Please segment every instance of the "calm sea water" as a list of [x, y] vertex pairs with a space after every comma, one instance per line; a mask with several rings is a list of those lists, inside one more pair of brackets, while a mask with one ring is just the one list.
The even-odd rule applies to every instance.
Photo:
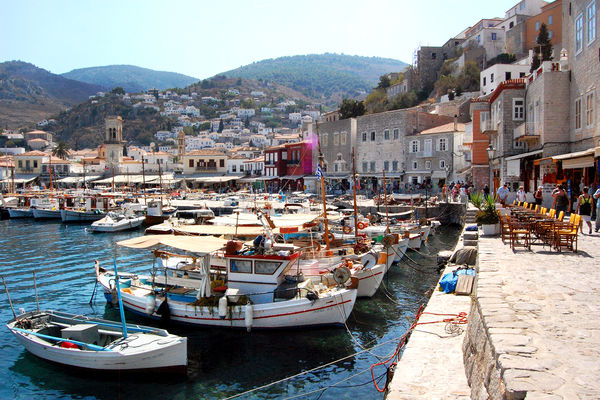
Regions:
[[[389, 355], [394, 350], [397, 340], [406, 330], [421, 302], [425, 301], [423, 294], [434, 285], [439, 277], [435, 270], [435, 255], [438, 250], [450, 249], [455, 245], [459, 232], [458, 228], [446, 227], [440, 230], [419, 253], [408, 251], [411, 259], [393, 267], [384, 280], [384, 285], [372, 299], [359, 299], [348, 322], [348, 327], [295, 331], [252, 332], [171, 327], [169, 331], [188, 337], [189, 366], [187, 378], [147, 379], [143, 376], [134, 378], [104, 377], [99, 374], [81, 374], [50, 364], [27, 353], [3, 325], [12, 315], [4, 290], [0, 295], [0, 350], [0, 399], [105, 399], [124, 398], [129, 400], [154, 398], [177, 399], [215, 399], [224, 398], [319, 366], [358, 352], [363, 348], [385, 343], [371, 352], [381, 356]], [[59, 222], [40, 222], [32, 220], [2, 220], [0, 224], [0, 274], [5, 277], [15, 309], [35, 310], [35, 300], [32, 272], [36, 271], [40, 307], [116, 320], [120, 318], [117, 310], [107, 305], [100, 292], [92, 306], [88, 305], [94, 286], [94, 260], [98, 259], [101, 265], [110, 266], [115, 253], [120, 270], [146, 272], [153, 262], [149, 251], [114, 249], [116, 241], [140, 235], [141, 231], [112, 234], [94, 234], [87, 232], [84, 225], [66, 225]], [[377, 398], [383, 398], [374, 388], [368, 369], [378, 359], [367, 351], [329, 366], [242, 397], [246, 399], [277, 399], [299, 396], [350, 378], [333, 388], [299, 397], [304, 399]], [[128, 321], [151, 324], [128, 313]], [[386, 372], [381, 367], [376, 370], [376, 376]]]

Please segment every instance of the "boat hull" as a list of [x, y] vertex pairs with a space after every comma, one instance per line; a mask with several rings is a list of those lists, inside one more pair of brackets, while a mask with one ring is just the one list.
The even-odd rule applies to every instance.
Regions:
[[11, 209], [8, 209], [9, 215], [11, 219], [16, 218], [32, 218], [34, 217], [33, 213], [33, 209], [9, 208]]
[[[357, 291], [353, 289], [338, 289], [315, 300], [303, 298], [252, 305], [252, 322], [251, 329], [283, 329], [338, 325], [343, 325], [352, 311], [357, 295]], [[229, 306], [226, 318], [220, 318], [217, 307], [197, 306], [193, 305], [194, 297], [186, 301], [179, 301], [183, 298], [177, 295], [180, 300], [174, 300], [175, 297], [169, 297], [168, 302], [170, 313], [170, 321], [185, 324], [228, 328], [247, 329], [246, 320], [247, 306]], [[155, 310], [151, 315], [146, 312], [147, 295], [152, 291], [140, 289], [125, 291], [121, 288], [121, 295], [124, 307], [130, 311], [148, 318], [158, 319], [162, 318], [156, 312], [164, 300], [156, 297]], [[108, 301], [113, 300], [109, 286], [110, 275], [100, 275], [98, 280], [103, 287]]]
[[61, 213], [59, 209], [54, 210], [46, 209], [34, 209], [33, 212], [33, 217], [36, 219], [61, 219]]
[[385, 264], [379, 264], [370, 268], [366, 268], [360, 271], [354, 275], [359, 280], [357, 297], [372, 297], [376, 292], [381, 284], [387, 268]]
[[79, 211], [62, 209], [61, 212], [61, 218], [63, 222], [87, 222], [100, 220], [106, 216], [106, 212], [86, 211]]

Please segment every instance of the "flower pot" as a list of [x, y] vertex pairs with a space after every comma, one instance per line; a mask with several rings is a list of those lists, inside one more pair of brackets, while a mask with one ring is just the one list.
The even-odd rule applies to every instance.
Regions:
[[499, 232], [499, 224], [483, 224], [481, 225], [482, 229], [482, 234], [485, 236], [493, 236], [498, 234]]

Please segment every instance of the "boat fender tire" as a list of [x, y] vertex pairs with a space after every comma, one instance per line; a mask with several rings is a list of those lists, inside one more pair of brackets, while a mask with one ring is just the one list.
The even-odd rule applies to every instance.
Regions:
[[334, 241], [335, 237], [333, 234], [334, 233], [329, 232], [329, 234], [323, 233], [323, 240], [326, 240], [327, 236], [328, 238], [330, 243]]
[[346, 234], [350, 234], [352, 232], [352, 228], [349, 226], [344, 226], [343, 231]]
[[367, 227], [367, 224], [361, 221], [360, 223], [359, 221], [357, 225], [358, 229], [363, 230]]

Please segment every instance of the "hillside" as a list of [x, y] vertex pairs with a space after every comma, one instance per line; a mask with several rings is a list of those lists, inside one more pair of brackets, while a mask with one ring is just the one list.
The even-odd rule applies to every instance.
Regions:
[[119, 95], [109, 94], [104, 97], [86, 101], [74, 107], [55, 116], [56, 123], [52, 125], [52, 130], [56, 137], [67, 142], [71, 147], [76, 148], [94, 147], [102, 143], [104, 139], [104, 125], [106, 116], [120, 115], [123, 119], [123, 138], [131, 144], [147, 145], [153, 140], [153, 136], [156, 131], [162, 129], [171, 129], [173, 123], [168, 118], [160, 116], [156, 110], [141, 108], [137, 109], [123, 102]]
[[32, 64], [19, 61], [12, 61], [0, 63], [0, 123], [2, 127], [14, 128], [29, 123], [37, 122], [72, 105], [85, 100], [90, 96], [103, 89], [99, 86], [68, 79], [59, 75], [53, 74]]
[[319, 55], [300, 55], [259, 61], [221, 74], [230, 77], [239, 77], [272, 82], [289, 87], [308, 96], [330, 104], [337, 104], [345, 97], [356, 97], [361, 94], [367, 93], [376, 85], [381, 75], [392, 72], [398, 72], [404, 70], [408, 64], [397, 60], [375, 57], [365, 57], [326, 53]]
[[182, 88], [199, 81], [199, 79], [173, 72], [159, 71], [139, 67], [131, 65], [111, 65], [107, 66], [93, 67], [72, 70], [61, 75], [67, 78], [98, 85], [111, 89], [115, 87], [121, 87], [127, 92], [132, 93], [144, 91], [153, 88], [161, 90], [172, 88]]

